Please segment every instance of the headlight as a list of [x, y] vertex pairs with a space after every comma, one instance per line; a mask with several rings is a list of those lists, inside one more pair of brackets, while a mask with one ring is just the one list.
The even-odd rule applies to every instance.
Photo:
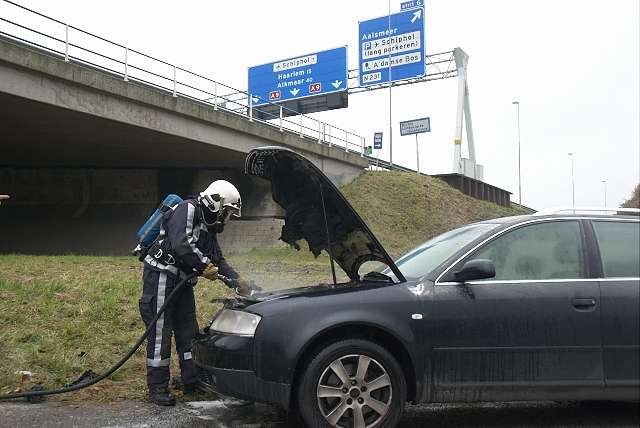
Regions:
[[261, 318], [260, 316], [251, 313], [227, 309], [223, 309], [213, 321], [210, 327], [210, 330], [225, 333], [249, 336], [253, 336]]

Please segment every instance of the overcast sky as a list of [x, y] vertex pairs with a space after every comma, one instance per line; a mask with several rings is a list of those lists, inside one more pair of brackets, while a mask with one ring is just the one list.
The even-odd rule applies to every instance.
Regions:
[[[640, 180], [639, 0], [427, 0], [425, 10], [425, 50], [427, 55], [460, 48], [469, 55], [468, 80], [476, 159], [484, 168], [484, 181], [513, 193], [511, 199], [518, 202], [518, 108], [513, 102], [520, 102], [520, 155], [523, 205], [537, 209], [572, 205], [572, 176], [575, 187], [576, 206], [603, 206], [605, 197], [609, 206], [617, 206], [629, 197]], [[104, 38], [244, 91], [248, 90], [247, 68], [342, 46], [348, 46], [348, 69], [358, 69], [358, 22], [400, 12], [400, 1], [376, 0], [253, 0], [152, 0], [12, 0], [21, 5]], [[348, 108], [311, 115], [316, 118], [365, 137], [371, 145], [374, 132], [384, 132], [383, 149], [378, 152], [381, 159], [389, 160], [389, 128], [393, 127], [393, 163], [416, 168], [416, 136], [400, 136], [398, 122], [430, 116], [432, 132], [418, 135], [420, 171], [428, 174], [453, 173], [457, 88], [457, 77], [392, 88], [390, 110], [389, 89], [351, 94]], [[463, 140], [463, 156], [467, 158], [466, 131]], [[3, 15], [7, 4], [0, 4]]]

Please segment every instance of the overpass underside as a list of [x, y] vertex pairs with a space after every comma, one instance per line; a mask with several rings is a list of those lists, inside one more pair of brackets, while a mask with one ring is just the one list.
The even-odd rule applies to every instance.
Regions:
[[177, 97], [165, 91], [137, 84], [5, 41], [0, 40], [0, 193], [12, 196], [0, 206], [0, 253], [53, 254], [127, 254], [136, 243], [134, 234], [167, 193], [176, 193], [183, 197], [199, 193], [214, 179], [226, 179], [237, 185], [243, 197], [243, 219], [232, 223], [221, 237], [227, 251], [243, 251], [277, 244], [280, 229], [279, 210], [271, 199], [268, 183], [244, 175], [244, 158], [255, 147], [273, 145], [288, 147], [305, 155], [317, 165], [338, 185], [347, 183], [364, 171], [367, 161], [359, 156], [266, 124], [249, 120], [246, 116]]

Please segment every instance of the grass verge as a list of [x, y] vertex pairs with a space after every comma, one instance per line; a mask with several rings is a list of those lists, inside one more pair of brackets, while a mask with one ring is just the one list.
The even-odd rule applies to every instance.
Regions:
[[[138, 340], [145, 328], [138, 311], [138, 301], [141, 291], [142, 264], [134, 257], [51, 256], [0, 255], [0, 336], [0, 358], [4, 363], [0, 368], [0, 393], [4, 394], [25, 391], [38, 384], [51, 389], [67, 386], [75, 381], [88, 369], [101, 375], [120, 360]], [[287, 249], [256, 251], [246, 254], [231, 255], [226, 258], [243, 276], [255, 280], [258, 285], [268, 288], [289, 284], [310, 285], [329, 280], [331, 278], [327, 255], [314, 259], [308, 251], [298, 251]], [[123, 366], [107, 379], [85, 389], [52, 397], [60, 398], [63, 402], [94, 401], [108, 402], [129, 399], [143, 399], [146, 394], [144, 343]], [[214, 299], [233, 297], [234, 293], [221, 282], [201, 279], [195, 289], [198, 322], [202, 326], [207, 325], [219, 305], [210, 302]], [[179, 374], [175, 353], [172, 359], [172, 374]], [[31, 373], [23, 382], [22, 371]]]

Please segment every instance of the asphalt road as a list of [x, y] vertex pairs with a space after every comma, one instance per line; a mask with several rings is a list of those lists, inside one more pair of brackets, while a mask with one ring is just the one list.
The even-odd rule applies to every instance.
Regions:
[[[0, 402], [0, 427], [15, 428], [37, 427], [42, 428], [64, 427], [69, 428], [226, 428], [236, 427], [257, 428], [300, 428], [303, 424], [299, 419], [273, 407], [262, 405], [241, 405], [234, 400], [187, 402], [178, 403], [175, 407], [161, 407], [145, 402], [122, 402], [111, 404], [68, 405], [54, 399], [49, 399], [39, 404], [31, 404], [21, 401]], [[398, 428], [423, 428], [457, 427], [484, 428], [536, 427], [555, 428], [611, 427], [622, 428], [640, 426], [639, 407], [637, 403], [526, 402], [520, 403], [465, 404], [407, 406]]]

